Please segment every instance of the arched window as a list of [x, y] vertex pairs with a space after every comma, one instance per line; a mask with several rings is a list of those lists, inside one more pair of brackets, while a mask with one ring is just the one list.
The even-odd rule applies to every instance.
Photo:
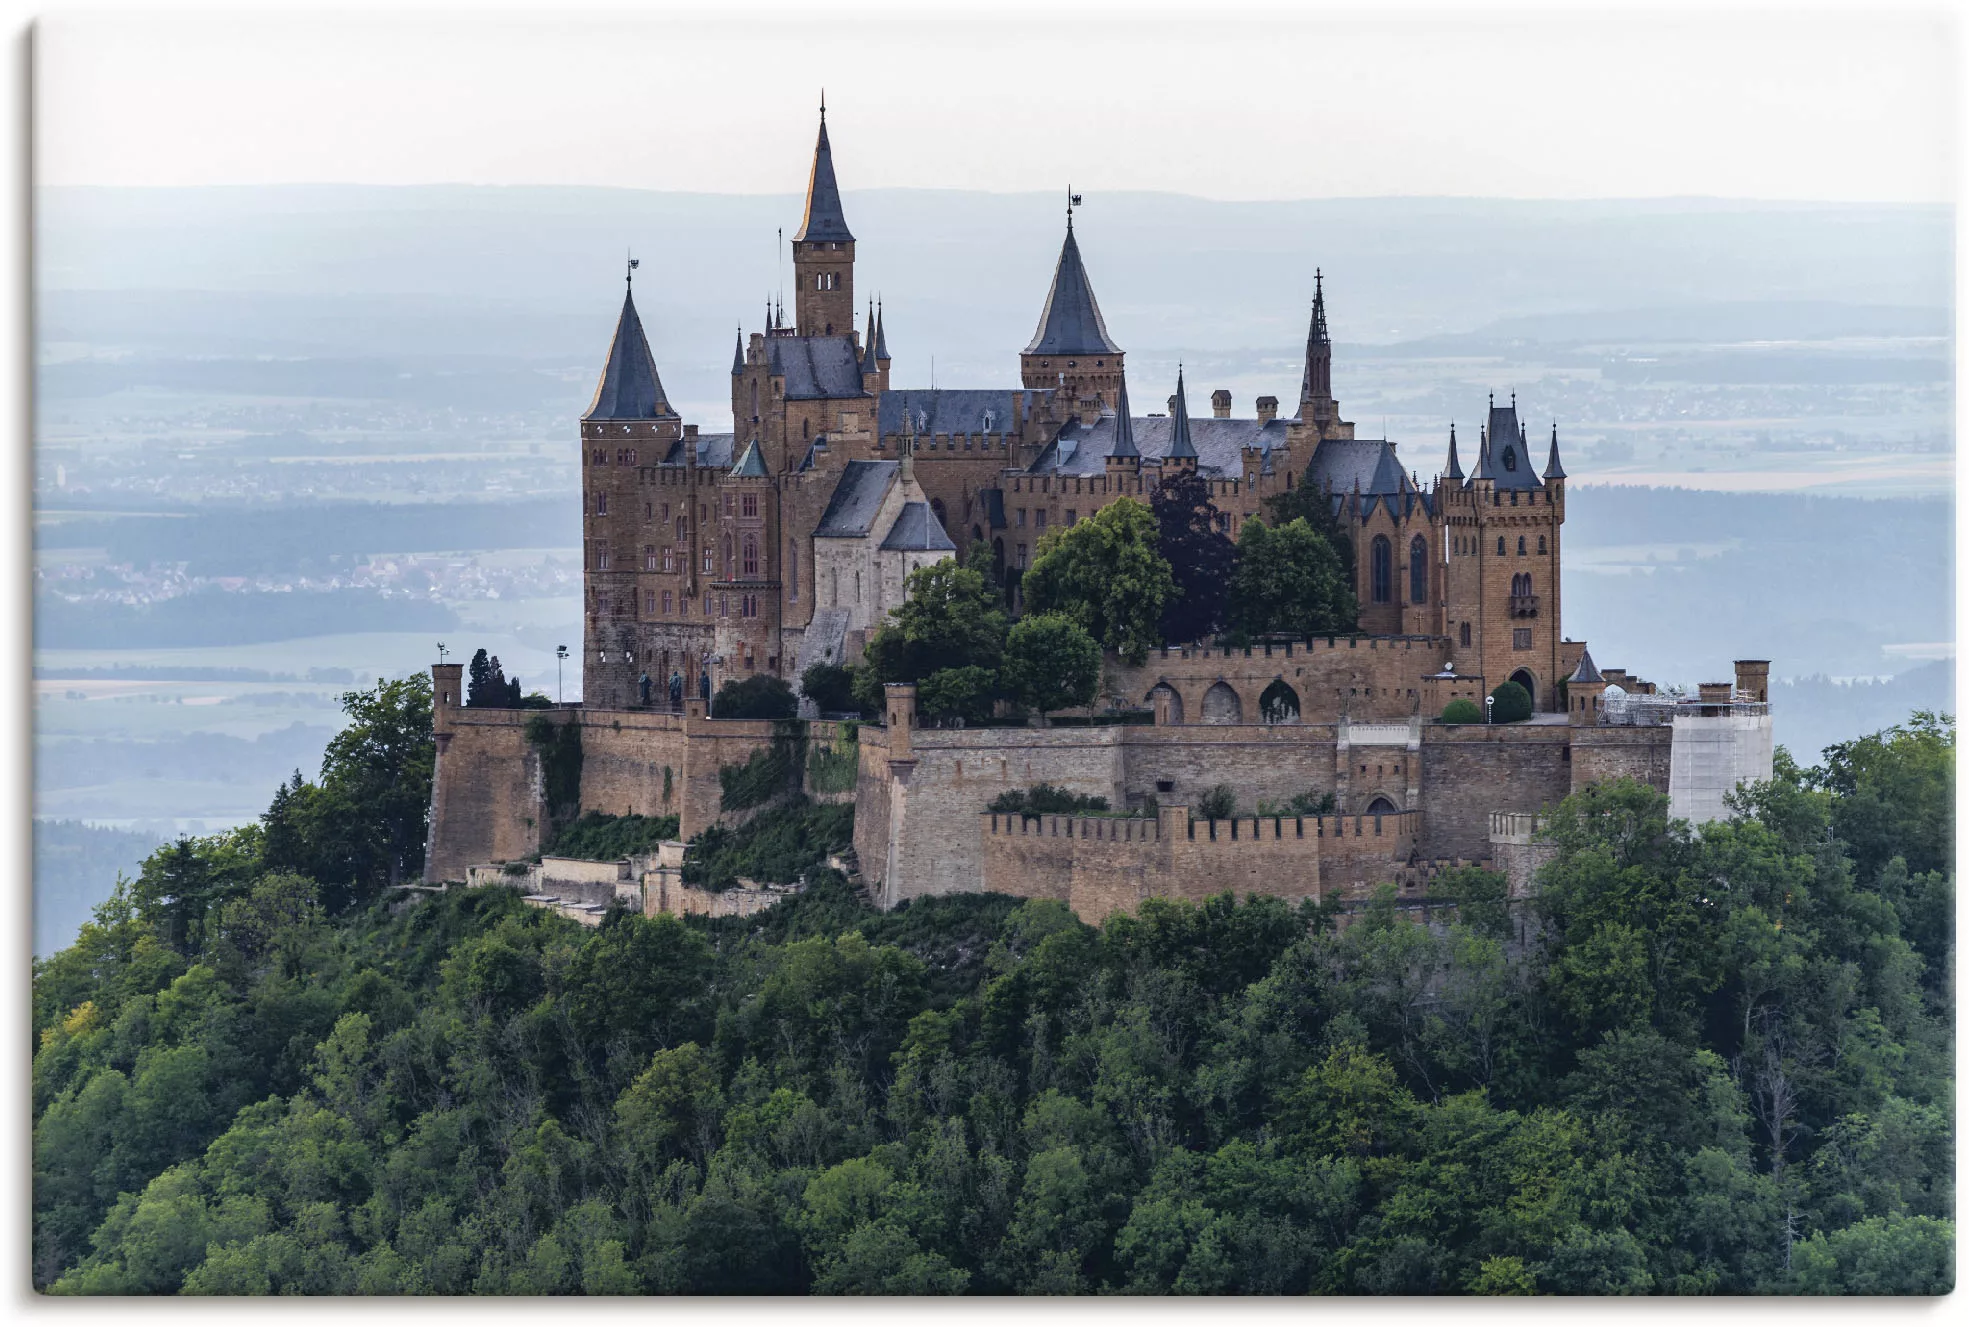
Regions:
[[1521, 535], [1517, 541], [1517, 555], [1522, 557], [1526, 555], [1527, 550], [1525, 537]]
[[681, 515], [676, 518], [675, 527], [675, 539], [681, 543], [687, 539], [687, 522], [685, 517]]
[[1409, 555], [1410, 602], [1414, 604], [1425, 604], [1428, 598], [1429, 582], [1428, 549], [1425, 539], [1418, 535], [1411, 540]]
[[1506, 542], [1504, 537], [1500, 535], [1497, 540], [1497, 555], [1502, 556], [1506, 554]]
[[1547, 544], [1545, 535], [1540, 535], [1538, 539], [1538, 552], [1541, 556], [1547, 553]]
[[1392, 551], [1390, 543], [1385, 536], [1376, 536], [1371, 546], [1371, 598], [1374, 603], [1388, 603], [1391, 597], [1392, 575]]
[[1463, 622], [1460, 628], [1460, 645], [1467, 648], [1471, 645], [1471, 631], [1469, 622]]
[[743, 575], [750, 580], [759, 576], [759, 563], [758, 546], [755, 537], [748, 534], [743, 541]]

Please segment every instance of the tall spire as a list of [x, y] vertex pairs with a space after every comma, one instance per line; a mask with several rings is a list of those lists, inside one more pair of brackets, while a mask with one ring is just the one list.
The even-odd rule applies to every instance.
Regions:
[[1453, 421], [1450, 428], [1448, 464], [1444, 474], [1444, 478], [1461, 483], [1465, 477], [1458, 456], [1456, 435]]
[[1323, 274], [1320, 268], [1316, 268], [1316, 292], [1313, 307], [1310, 341], [1319, 344], [1329, 344], [1330, 342], [1323, 296]]
[[1496, 477], [1492, 463], [1492, 457], [1488, 427], [1483, 425], [1480, 429], [1480, 439], [1479, 454], [1475, 468], [1471, 475], [1471, 480], [1490, 480], [1494, 481]]
[[744, 344], [742, 325], [737, 328], [735, 339], [735, 352], [732, 370], [732, 375], [737, 376], [742, 373], [745, 365]]
[[1566, 474], [1562, 467], [1559, 454], [1556, 421], [1554, 420], [1552, 427], [1549, 457], [1543, 476], [1545, 480], [1566, 479]]
[[1068, 228], [1035, 336], [1024, 352], [1029, 355], [1121, 354], [1121, 350], [1109, 336], [1084, 267], [1069, 215]]
[[867, 307], [867, 330], [863, 345], [863, 354], [860, 370], [864, 375], [877, 372], [876, 329], [874, 302], [870, 300]]
[[1119, 458], [1139, 458], [1140, 454], [1134, 441], [1125, 378], [1123, 374], [1119, 385], [1114, 443], [1109, 454], [1110, 459]]
[[1179, 363], [1179, 375], [1173, 413], [1171, 443], [1167, 454], [1170, 459], [1197, 459], [1197, 453], [1192, 442], [1189, 416], [1187, 408], [1184, 374]]
[[846, 242], [854, 239], [845, 221], [835, 176], [826, 124], [823, 98], [820, 124], [807, 194], [806, 209], [802, 227], [793, 238], [796, 243], [813, 242]]
[[886, 338], [881, 299], [878, 295], [876, 306], [875, 354], [878, 361], [886, 364], [890, 359], [890, 354], [886, 345]]
[[631, 294], [626, 294], [603, 373], [583, 420], [638, 420], [674, 417], [654, 364], [653, 357]]
[[1300, 401], [1302, 419], [1327, 418], [1338, 414], [1331, 387], [1331, 370], [1332, 350], [1323, 295], [1323, 272], [1316, 268], [1316, 291], [1309, 324]]

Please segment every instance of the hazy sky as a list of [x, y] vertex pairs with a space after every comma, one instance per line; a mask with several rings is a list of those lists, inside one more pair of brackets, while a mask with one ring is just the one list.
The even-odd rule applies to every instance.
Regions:
[[1712, 18], [1690, 9], [1363, 14], [1158, 17], [1063, 16], [1060, 6], [991, 18], [911, 20], [848, 2], [795, 11], [848, 16], [848, 29], [750, 12], [742, 22], [686, 17], [456, 13], [277, 16], [56, 15], [36, 32], [36, 165], [40, 183], [177, 185], [291, 182], [596, 184], [714, 192], [789, 192], [804, 179], [816, 102], [824, 83], [843, 187], [1162, 189], [1230, 200], [1414, 194], [1564, 198], [1684, 195], [1890, 201], [1948, 201], [1954, 189], [1956, 26], [1944, 13], [1772, 10]]

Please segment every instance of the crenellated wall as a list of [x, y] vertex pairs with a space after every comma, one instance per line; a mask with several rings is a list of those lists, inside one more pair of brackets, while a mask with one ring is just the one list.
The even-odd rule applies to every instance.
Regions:
[[1402, 720], [1418, 711], [1423, 676], [1439, 672], [1452, 653], [1447, 638], [1428, 636], [1338, 636], [1260, 643], [1245, 647], [1194, 646], [1153, 650], [1141, 666], [1128, 666], [1110, 658], [1104, 678], [1104, 693], [1136, 706], [1153, 706], [1159, 688], [1175, 693], [1168, 721], [1176, 725], [1257, 724], [1267, 721], [1263, 697], [1278, 682], [1291, 690], [1300, 723], [1332, 723], [1344, 715], [1359, 720]]

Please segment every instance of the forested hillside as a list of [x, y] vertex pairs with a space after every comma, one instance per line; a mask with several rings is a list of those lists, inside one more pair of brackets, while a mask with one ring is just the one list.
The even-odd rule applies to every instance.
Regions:
[[34, 978], [35, 1281], [56, 1293], [1941, 1293], [1953, 1286], [1953, 724], [1927, 714], [1752, 790], [1739, 819], [1691, 833], [1649, 788], [1614, 784], [1568, 800], [1552, 818], [1557, 854], [1529, 911], [1506, 907], [1500, 878], [1471, 869], [1443, 882], [1461, 906], [1425, 927], [1385, 895], [1355, 913], [1262, 900], [1158, 903], [1091, 929], [1056, 903], [961, 895], [874, 913], [836, 875], [758, 917], [712, 921], [617, 914], [590, 930], [489, 889], [389, 902], [416, 851], [415, 798], [429, 795], [428, 694], [413, 681], [358, 694], [319, 783], [285, 786], [261, 829], [169, 846]]

